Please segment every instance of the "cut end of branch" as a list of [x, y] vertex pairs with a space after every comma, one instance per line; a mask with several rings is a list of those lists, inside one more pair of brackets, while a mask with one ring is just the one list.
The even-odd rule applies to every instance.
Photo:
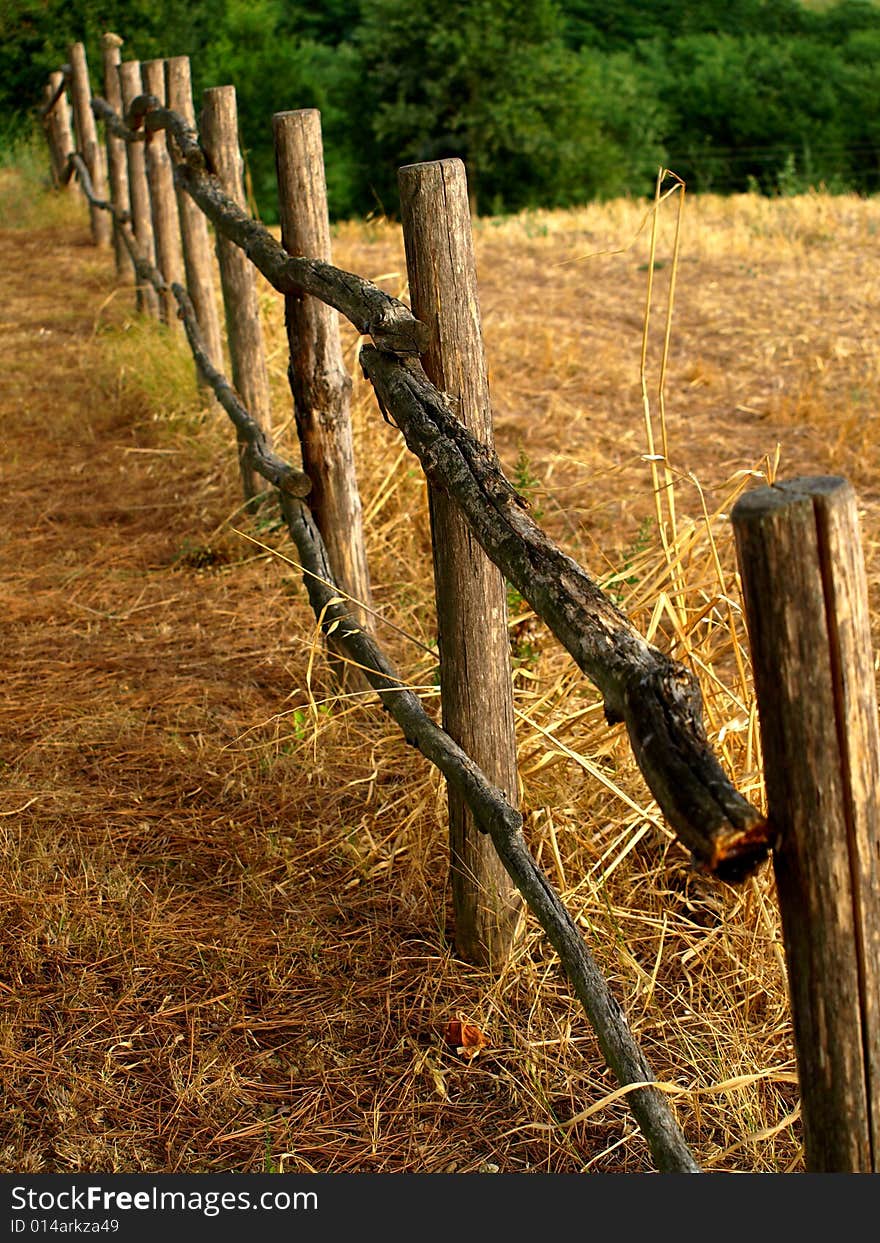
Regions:
[[726, 881], [744, 881], [767, 857], [773, 845], [775, 832], [752, 804], [737, 791], [712, 751], [703, 725], [698, 682], [690, 672], [669, 662], [634, 680], [626, 688], [624, 709], [628, 734], [639, 767], [662, 812], [682, 843], [690, 850], [696, 867]]
[[720, 880], [734, 884], [746, 881], [766, 859], [776, 844], [777, 830], [767, 818], [761, 818], [745, 831], [731, 827], [729, 832], [722, 832], [715, 838], [715, 856], [704, 869]]

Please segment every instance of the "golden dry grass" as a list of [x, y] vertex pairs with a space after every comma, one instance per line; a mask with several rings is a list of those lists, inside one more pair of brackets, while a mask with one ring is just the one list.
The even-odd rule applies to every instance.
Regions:
[[[2, 671], [2, 948], [0, 1062], [6, 1090], [0, 1168], [19, 1171], [639, 1171], [651, 1168], [646, 1149], [542, 935], [530, 921], [513, 959], [498, 976], [460, 962], [451, 949], [442, 784], [367, 699], [335, 697], [296, 570], [235, 531], [290, 554], [279, 533], [240, 513], [231, 431], [206, 413], [182, 345], [132, 315], [130, 290], [116, 290], [111, 259], [90, 249], [84, 217], [74, 203], [63, 222], [0, 233], [4, 287]], [[478, 222], [476, 233], [485, 332], [501, 457], [560, 540], [606, 583], [654, 640], [693, 664], [702, 680], [710, 731], [742, 790], [761, 800], [760, 756], [727, 511], [738, 491], [765, 476], [830, 472], [848, 474], [862, 497], [869, 573], [877, 580], [877, 282], [865, 260], [875, 249], [880, 203], [815, 195], [792, 200], [704, 199], [686, 204], [665, 403], [677, 527], [658, 531], [646, 445], [640, 365], [650, 229], [636, 235], [646, 207], [632, 202]], [[794, 1171], [802, 1169], [795, 1071], [779, 928], [770, 869], [737, 889], [696, 876], [648, 797], [620, 731], [606, 729], [596, 695], [525, 609], [512, 617], [523, 804], [531, 843], [601, 962], [702, 1164], [725, 1171]], [[424, 483], [356, 372], [356, 340], [346, 335], [375, 600], [391, 622], [430, 646], [433, 628]], [[336, 229], [335, 261], [402, 292], [403, 248], [396, 228], [380, 222]], [[645, 380], [653, 426], [659, 430], [657, 392], [675, 213], [671, 200], [662, 210]], [[280, 442], [292, 456], [280, 299], [262, 288]], [[459, 1013], [486, 1030], [492, 1044], [470, 1063], [443, 1045], [444, 1026]], [[389, 628], [385, 641], [413, 685], [434, 684], [433, 657]]]

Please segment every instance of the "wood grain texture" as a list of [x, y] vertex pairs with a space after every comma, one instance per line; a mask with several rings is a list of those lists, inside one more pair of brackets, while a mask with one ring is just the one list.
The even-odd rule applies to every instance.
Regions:
[[807, 1167], [814, 1172], [880, 1172], [880, 749], [865, 577], [854, 492], [844, 479], [817, 477], [756, 490], [740, 498], [732, 513], [743, 584], [761, 727], [769, 813], [780, 837], [773, 855], [783, 926], [800, 1077]]
[[[128, 142], [126, 148], [132, 229], [141, 254], [150, 264], [155, 264], [156, 256], [144, 144], [139, 142]], [[142, 95], [142, 78], [140, 62], [135, 60], [121, 61], [118, 70], [121, 96], [123, 108], [127, 111], [135, 99]], [[159, 297], [150, 284], [139, 278], [136, 283], [137, 309], [156, 318], [159, 313]]]
[[[102, 199], [106, 197], [106, 179], [103, 152], [98, 141], [96, 125], [90, 104], [92, 95], [84, 45], [80, 42], [70, 45], [69, 60], [71, 68], [70, 88], [76, 132], [77, 146], [85, 161], [96, 195]], [[96, 246], [105, 247], [110, 245], [112, 233], [111, 216], [91, 205], [90, 216], [92, 240]]]
[[[217, 233], [217, 248], [228, 340], [234, 385], [247, 409], [262, 427], [271, 444], [271, 417], [270, 394], [255, 274], [246, 254], [226, 237]], [[204, 148], [222, 191], [244, 214], [246, 203], [241, 155], [239, 150], [236, 94], [233, 85], [209, 88], [203, 95], [202, 138]], [[264, 490], [260, 476], [253, 471], [247, 441], [239, 438], [239, 458], [244, 499], [250, 501]]]
[[[105, 127], [106, 151], [110, 202], [122, 213], [129, 213], [130, 205], [126, 149], [124, 141], [114, 134], [110, 127]], [[122, 113], [122, 101], [118, 70], [121, 59], [121, 48], [123, 40], [109, 31], [102, 36], [104, 91], [107, 101], [116, 112]], [[113, 237], [117, 276], [121, 278], [129, 276], [132, 270], [129, 255], [119, 230], [115, 215], [113, 221]]]
[[[372, 600], [364, 539], [362, 509], [357, 480], [350, 409], [351, 381], [343, 359], [337, 311], [310, 295], [300, 291], [285, 296], [285, 317], [290, 355], [288, 373], [304, 470], [313, 483], [309, 505], [321, 531], [337, 583], [356, 600], [371, 608]], [[273, 119], [282, 244], [287, 253], [331, 263], [331, 243], [319, 111], [311, 109], [277, 113]], [[369, 625], [369, 613], [356, 609], [362, 625]]]
[[[474, 538], [460, 510], [446, 492], [433, 486], [429, 491], [444, 729], [466, 750], [515, 806], [519, 800], [505, 579]], [[427, 326], [429, 337], [423, 360], [424, 370], [436, 387], [448, 395], [462, 424], [483, 444], [492, 447], [494, 439], [481, 328], [465, 169], [460, 160], [451, 159], [403, 167], [399, 172], [400, 199], [412, 308], [417, 318]], [[510, 954], [519, 919], [520, 903], [490, 840], [478, 831], [466, 801], [449, 788], [450, 858], [457, 952], [471, 961], [501, 965]]]
[[[149, 187], [157, 266], [164, 276], [168, 289], [160, 298], [160, 317], [171, 329], [182, 330], [176, 315], [176, 307], [170, 286], [183, 280], [184, 270], [178, 210], [171, 161], [164, 134], [147, 131], [145, 145], [146, 168]], [[162, 59], [142, 63], [143, 88], [164, 107], [165, 99], [165, 67]]]
[[[206, 219], [189, 195], [176, 186], [176, 192], [187, 290], [192, 300], [207, 355], [214, 367], [223, 370], [222, 340], [213, 262], [213, 251]], [[166, 99], [169, 108], [177, 112], [193, 128], [195, 121], [189, 56], [178, 56], [165, 60]], [[168, 134], [169, 143], [173, 141], [173, 136]]]

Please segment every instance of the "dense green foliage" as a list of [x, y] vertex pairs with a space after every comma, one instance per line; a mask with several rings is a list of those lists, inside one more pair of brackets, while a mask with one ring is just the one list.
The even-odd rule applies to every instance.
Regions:
[[4, 0], [0, 11], [0, 124], [21, 126], [38, 101], [48, 71], [64, 61], [70, 41], [84, 39], [98, 90], [101, 32], [110, 28], [126, 38], [124, 56], [192, 55], [195, 88], [232, 82], [237, 86], [242, 133], [256, 199], [265, 218], [276, 215], [270, 116], [287, 107], [319, 107], [322, 115], [331, 206], [336, 216], [396, 211], [396, 168], [403, 163], [457, 154], [466, 160], [472, 192], [483, 212], [571, 204], [597, 197], [649, 193], [659, 164], [668, 165], [695, 190], [788, 192], [814, 185], [871, 192], [880, 189], [880, 6], [872, 0], [806, 4], [796, 0], [481, 0], [232, 0]]

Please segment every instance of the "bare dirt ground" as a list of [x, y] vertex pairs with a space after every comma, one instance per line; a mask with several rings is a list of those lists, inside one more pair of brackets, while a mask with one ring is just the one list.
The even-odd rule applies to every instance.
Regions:
[[[70, 211], [53, 226], [0, 229], [2, 472], [0, 892], [0, 1063], [6, 1104], [0, 1128], [0, 1169], [23, 1171], [630, 1171], [650, 1169], [647, 1151], [610, 1074], [541, 934], [529, 922], [513, 961], [497, 976], [459, 961], [452, 950], [445, 868], [443, 787], [369, 702], [335, 697], [296, 570], [266, 549], [289, 551], [270, 521], [241, 515], [231, 433], [205, 408], [181, 343], [133, 317], [130, 289], [118, 290], [111, 257], [92, 250], [82, 213]], [[696, 878], [641, 785], [619, 732], [605, 730], [595, 695], [527, 617], [514, 627], [523, 796], [532, 844], [583, 927], [704, 1165], [727, 1170], [800, 1170], [797, 1086], [770, 870], [737, 889]], [[860, 492], [872, 589], [877, 557], [878, 284], [868, 265], [880, 223], [880, 203], [812, 196], [802, 200], [705, 200], [686, 216], [667, 381], [667, 420], [681, 524], [701, 524], [700, 487], [733, 595], [736, 589], [724, 505], [758, 474], [846, 473]], [[639, 373], [647, 268], [646, 235], [621, 253], [568, 261], [629, 244], [645, 206], [622, 204], [477, 224], [481, 294], [501, 457], [555, 533], [600, 576], [612, 574], [634, 615], [660, 641], [676, 643], [656, 604], [664, 576], [655, 532]], [[391, 619], [425, 642], [433, 638], [423, 483], [358, 381], [356, 433], [376, 598]], [[716, 627], [687, 648], [704, 678], [710, 725], [743, 790], [762, 798], [753, 705], [731, 671], [743, 641]], [[404, 260], [397, 231], [379, 223], [337, 229], [336, 261], [400, 293]], [[658, 244], [647, 384], [654, 413], [671, 259], [668, 219]], [[263, 289], [278, 425], [289, 420], [279, 299]], [[444, 1026], [460, 1013], [487, 1031], [491, 1045], [469, 1062], [443, 1043]], [[391, 633], [388, 646], [415, 685], [433, 683], [432, 661]], [[709, 597], [707, 543], [688, 560], [694, 617]]]

